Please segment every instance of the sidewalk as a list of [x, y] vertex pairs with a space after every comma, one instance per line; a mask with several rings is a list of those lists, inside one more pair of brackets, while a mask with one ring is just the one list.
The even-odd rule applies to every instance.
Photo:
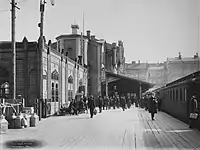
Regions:
[[155, 121], [152, 121], [149, 113], [143, 109], [139, 109], [139, 117], [141, 121], [142, 119], [144, 130], [145, 128], [144, 134], [145, 139], [144, 137], [146, 147], [161, 148], [182, 149], [200, 149], [200, 131], [199, 131], [195, 129], [190, 129], [188, 125], [173, 117], [163, 112], [158, 112], [155, 117]]
[[155, 121], [152, 121], [149, 113], [143, 109], [139, 108], [132, 108], [123, 112], [121, 109], [103, 111], [103, 112], [94, 116], [94, 118], [90, 118], [88, 114], [81, 114], [77, 116], [54, 116], [44, 119], [35, 127], [31, 127], [23, 129], [9, 129], [7, 134], [1, 135], [0, 136], [1, 141], [0, 145], [7, 141], [12, 140], [19, 140], [32, 139], [43, 142], [41, 145], [41, 149], [48, 149], [50, 148], [57, 149], [117, 149], [144, 150], [155, 149], [159, 150], [164, 149], [168, 150], [185, 149], [200, 149], [200, 131], [193, 129], [188, 128], [188, 125], [170, 116], [163, 112], [158, 112], [155, 117]]

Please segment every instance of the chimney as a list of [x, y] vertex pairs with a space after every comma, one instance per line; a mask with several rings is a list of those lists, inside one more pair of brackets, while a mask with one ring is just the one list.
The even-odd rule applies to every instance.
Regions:
[[132, 64], [135, 64], [137, 62], [133, 61], [132, 60]]
[[73, 25], [71, 25], [72, 30], [72, 34], [78, 34], [78, 32], [79, 26], [75, 24]]
[[123, 46], [123, 43], [120, 39], [118, 42], [118, 46]]
[[81, 66], [82, 64], [82, 56], [78, 56], [78, 61]]
[[87, 36], [89, 40], [90, 38], [90, 30], [87, 30]]
[[113, 48], [116, 48], [117, 43], [116, 45], [116, 43], [112, 43]]
[[194, 56], [194, 59], [200, 58], [199, 57], [197, 52]]
[[179, 55], [178, 58], [181, 59], [182, 57], [181, 58], [181, 53], [179, 51]]
[[92, 35], [91, 38], [93, 40], [95, 40], [95, 35]]

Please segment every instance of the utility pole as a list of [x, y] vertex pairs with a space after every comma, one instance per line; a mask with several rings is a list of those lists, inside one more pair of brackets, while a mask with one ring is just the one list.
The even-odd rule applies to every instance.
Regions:
[[12, 7], [11, 12], [12, 12], [11, 14], [12, 22], [11, 20], [12, 24], [11, 22], [12, 26], [11, 28], [12, 42], [13, 58], [13, 99], [16, 99], [16, 49], [15, 34], [15, 17], [16, 19], [15, 12], [15, 8], [20, 9], [20, 8], [16, 6], [16, 4], [15, 0], [12, 0], [11, 5], [12, 6], [11, 9]]
[[43, 85], [43, 66], [42, 68], [43, 61], [42, 54], [44, 47], [43, 29], [44, 19], [44, 12], [46, 1], [44, 0], [40, 0], [40, 21], [39, 25], [40, 29], [39, 44], [39, 48], [38, 63], [39, 61], [38, 65], [39, 65], [38, 67], [39, 71], [38, 76], [39, 74], [39, 86], [40, 84], [39, 93], [39, 98], [43, 98], [43, 87], [42, 89]]
[[[39, 54], [40, 52], [38, 60], [40, 62], [38, 67], [39, 71], [39, 80], [40, 78], [39, 83], [40, 86], [39, 91], [39, 97], [42, 98], [43, 98], [43, 87], [42, 89], [43, 85], [43, 59], [42, 54], [44, 47], [44, 33], [43, 34], [44, 28], [44, 18], [45, 4], [47, 3], [46, 0], [40, 0], [40, 23], [38, 25], [40, 29], [39, 45]], [[49, 0], [51, 1], [51, 5], [53, 5], [54, 7], [55, 3], [54, 0]]]
[[[43, 52], [45, 43], [44, 42], [44, 32], [43, 34], [44, 28], [44, 18], [45, 4], [47, 3], [46, 0], [40, 0], [40, 24], [39, 22], [38, 26], [40, 29], [40, 34], [38, 43], [39, 45], [39, 53], [37, 57], [38, 61], [38, 76], [39, 80], [38, 81], [38, 85], [41, 87], [39, 88], [38, 89], [38, 98], [43, 98]], [[55, 4], [54, 0], [50, 0], [51, 4], [52, 5], [54, 6]]]

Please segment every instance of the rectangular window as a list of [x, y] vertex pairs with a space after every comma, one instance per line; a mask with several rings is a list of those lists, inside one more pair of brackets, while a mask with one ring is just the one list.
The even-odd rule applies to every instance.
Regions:
[[170, 99], [169, 95], [169, 91], [167, 91], [167, 99], [169, 100]]
[[184, 88], [184, 100], [186, 103], [187, 99], [187, 88]]
[[72, 90], [68, 90], [68, 100], [71, 101], [73, 97], [73, 91]]
[[60, 52], [60, 41], [58, 41], [58, 52]]
[[180, 100], [181, 103], [183, 100], [183, 95], [182, 97], [183, 91], [182, 93], [183, 89], [183, 88], [178, 89], [180, 90], [179, 94]]
[[179, 100], [178, 97], [179, 99], [178, 94], [178, 89], [176, 89], [176, 102], [180, 101]]
[[58, 84], [56, 83], [55, 96], [55, 101], [58, 102], [58, 96], [59, 98], [58, 89]]
[[68, 86], [68, 99], [70, 102], [73, 98], [73, 84], [69, 83]]
[[54, 83], [52, 83], [52, 102], [56, 101], [55, 100], [54, 93]]
[[170, 90], [170, 100], [173, 101], [173, 99], [172, 96], [173, 98], [172, 94], [172, 90]]

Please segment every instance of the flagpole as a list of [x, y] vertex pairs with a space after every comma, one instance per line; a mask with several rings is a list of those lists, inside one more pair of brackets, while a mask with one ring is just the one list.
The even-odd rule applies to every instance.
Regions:
[[83, 13], [83, 37], [84, 35], [84, 11]]
[[82, 56], [82, 64], [83, 66], [85, 62], [85, 58], [84, 45], [84, 11], [83, 13], [83, 27], [81, 35], [81, 40], [82, 44], [80, 45], [82, 45], [81, 50], [82, 55], [81, 53]]

